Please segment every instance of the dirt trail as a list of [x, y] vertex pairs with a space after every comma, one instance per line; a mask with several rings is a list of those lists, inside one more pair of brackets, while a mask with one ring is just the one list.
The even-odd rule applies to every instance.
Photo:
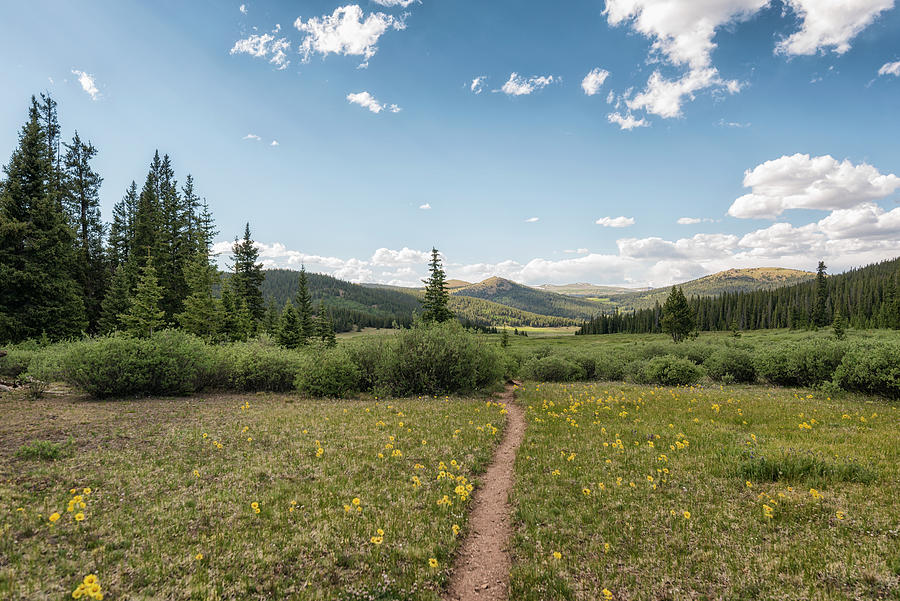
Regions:
[[509, 384], [500, 399], [506, 404], [508, 421], [501, 444], [496, 450], [491, 464], [481, 479], [484, 485], [476, 491], [468, 521], [468, 533], [456, 558], [448, 589], [442, 598], [446, 601], [498, 601], [507, 600], [510, 568], [509, 543], [512, 529], [508, 495], [512, 488], [516, 453], [524, 437], [525, 425], [524, 410], [514, 402], [514, 386]]

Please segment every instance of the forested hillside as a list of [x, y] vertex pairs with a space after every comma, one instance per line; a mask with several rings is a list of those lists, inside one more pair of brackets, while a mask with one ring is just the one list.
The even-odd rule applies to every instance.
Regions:
[[573, 319], [588, 319], [601, 310], [602, 305], [593, 301], [532, 288], [503, 278], [493, 277], [478, 283], [452, 290], [450, 295], [463, 296], [483, 299], [525, 311], [543, 315]]
[[[820, 327], [831, 323], [838, 313], [855, 328], [900, 328], [900, 257], [831, 276], [773, 289], [744, 292], [726, 292], [715, 297], [690, 296], [690, 305], [697, 314], [699, 330], [793, 328]], [[658, 302], [654, 307], [625, 313], [617, 310], [600, 315], [583, 324], [580, 334], [631, 333], [660, 332], [661, 309]]]

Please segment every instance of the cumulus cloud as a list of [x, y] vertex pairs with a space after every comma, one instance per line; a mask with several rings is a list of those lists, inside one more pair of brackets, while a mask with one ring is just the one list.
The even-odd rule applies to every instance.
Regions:
[[596, 220], [596, 224], [604, 227], [619, 228], [627, 227], [635, 223], [635, 219], [633, 218], [621, 216], [615, 218], [607, 216]]
[[643, 110], [651, 114], [655, 114], [664, 118], [673, 118], [682, 116], [682, 105], [686, 99], [693, 100], [697, 92], [713, 88], [723, 89], [732, 94], [741, 90], [741, 84], [735, 80], [726, 81], [721, 78], [716, 68], [691, 69], [680, 79], [666, 79], [659, 71], [655, 71], [650, 77], [645, 88], [633, 98], [626, 100], [626, 105], [633, 110]]
[[431, 203], [425, 203], [421, 205], [420, 204], [419, 209], [424, 210], [429, 210], [432, 208], [430, 204]]
[[525, 222], [528, 223], [532, 223], [537, 222], [539, 221], [539, 217], [532, 217], [525, 219]]
[[372, 0], [377, 4], [387, 7], [400, 7], [405, 8], [418, 1], [419, 0]]
[[560, 80], [552, 75], [540, 76], [534, 76], [527, 78], [522, 77], [517, 72], [512, 72], [507, 82], [503, 85], [501, 89], [505, 94], [513, 96], [529, 95], [536, 91], [540, 90], [552, 83]]
[[812, 55], [831, 47], [836, 54], [843, 54], [850, 49], [850, 41], [877, 18], [883, 11], [891, 9], [895, 0], [843, 0], [839, 1], [805, 0], [787, 0], [785, 2], [802, 21], [801, 29], [778, 43], [775, 52], [790, 55]]
[[238, 40], [230, 50], [229, 54], [246, 54], [258, 58], [265, 58], [279, 70], [285, 70], [290, 63], [286, 53], [291, 45], [287, 38], [277, 38], [271, 32], [262, 34], [251, 34], [246, 38]]
[[430, 259], [430, 253], [423, 251], [419, 251], [405, 247], [400, 250], [394, 250], [386, 248], [380, 248], [375, 251], [371, 259], [372, 264], [378, 266], [393, 266], [414, 264], [425, 265]]
[[900, 77], [900, 61], [886, 63], [879, 68], [878, 73], [879, 76], [892, 75]]
[[247, 6], [245, 4], [241, 4], [239, 7], [239, 11], [243, 14], [247, 14], [248, 12]]
[[486, 79], [486, 76], [478, 76], [472, 80], [470, 86], [470, 90], [475, 94], [479, 94], [483, 91], [484, 87], [484, 83]]
[[581, 84], [581, 86], [585, 94], [591, 96], [598, 94], [600, 89], [609, 75], [608, 71], [598, 67], [591, 70], [584, 78]]
[[868, 202], [849, 209], [838, 209], [817, 223], [818, 229], [832, 240], [861, 239], [869, 240], [878, 239], [885, 239], [894, 241], [900, 247], [900, 221], [900, 208], [896, 208], [888, 212], [876, 204]]
[[249, 133], [242, 138], [244, 140], [254, 140], [258, 141], [261, 140], [261, 137], [257, 135], [252, 133]]
[[77, 77], [82, 90], [90, 96], [92, 100], [97, 100], [100, 95], [99, 89], [97, 88], [94, 76], [83, 71], [74, 69], [70, 72]]
[[829, 155], [813, 157], [807, 154], [794, 154], [765, 162], [746, 172], [742, 184], [752, 192], [735, 200], [728, 211], [729, 215], [740, 218], [763, 218], [774, 219], [785, 210], [799, 208], [825, 210], [849, 208], [865, 202], [885, 198], [900, 187], [900, 178], [893, 174], [882, 174], [874, 167], [866, 163], [854, 164], [847, 160], [839, 162]]
[[277, 147], [275, 146], [279, 146], [279, 142], [276, 140], [272, 140], [272, 143], [271, 141], [270, 146]]
[[400, 112], [401, 108], [395, 104], [386, 105], [381, 103], [367, 91], [357, 93], [349, 93], [346, 98], [349, 102], [366, 108], [372, 112], [377, 114], [385, 110], [394, 113]]
[[710, 218], [681, 217], [677, 219], [676, 223], [680, 225], [692, 225], [702, 223], [711, 223], [715, 221], [714, 219]]
[[643, 118], [637, 119], [630, 112], [623, 116], [620, 112], [616, 112], [608, 114], [607, 118], [610, 123], [618, 125], [621, 130], [630, 130], [639, 127], [648, 127], [650, 123]]
[[377, 52], [377, 44], [381, 36], [390, 29], [399, 30], [405, 29], [405, 20], [378, 12], [365, 16], [359, 5], [347, 5], [335, 9], [332, 15], [310, 18], [305, 22], [299, 17], [295, 20], [294, 27], [306, 35], [300, 45], [300, 53], [303, 57], [304, 62], [308, 62], [311, 56], [316, 53], [325, 57], [329, 54], [360, 56], [363, 60], [361, 66], [365, 66], [370, 58]]

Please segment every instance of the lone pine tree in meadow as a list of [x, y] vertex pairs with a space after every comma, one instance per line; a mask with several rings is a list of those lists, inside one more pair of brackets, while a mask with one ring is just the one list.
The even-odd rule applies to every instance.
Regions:
[[245, 227], [244, 236], [242, 240], [235, 239], [232, 252], [233, 269], [234, 273], [232, 277], [235, 300], [243, 302], [249, 312], [254, 324], [263, 318], [265, 310], [263, 297], [260, 288], [266, 276], [262, 272], [262, 264], [257, 262], [259, 253], [251, 237], [249, 222]]
[[675, 343], [682, 341], [688, 337], [697, 327], [697, 319], [695, 313], [688, 303], [681, 288], [674, 285], [662, 308], [661, 326], [663, 331], [671, 335]]
[[816, 327], [823, 327], [828, 324], [827, 309], [827, 303], [828, 293], [826, 277], [826, 266], [824, 262], [820, 261], [817, 268], [816, 283], [816, 296], [812, 320], [812, 325]]
[[431, 260], [429, 264], [430, 276], [427, 280], [423, 280], [426, 285], [424, 297], [422, 301], [423, 311], [422, 318], [425, 323], [441, 323], [453, 319], [454, 315], [448, 308], [449, 294], [446, 288], [446, 278], [438, 250], [433, 247]]

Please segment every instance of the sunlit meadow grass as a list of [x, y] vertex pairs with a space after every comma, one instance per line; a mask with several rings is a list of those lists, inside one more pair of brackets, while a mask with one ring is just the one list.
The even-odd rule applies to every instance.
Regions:
[[616, 384], [554, 385], [528, 383], [519, 392], [519, 402], [526, 406], [528, 428], [517, 458], [511, 598], [519, 600], [593, 599], [900, 599], [900, 411], [896, 404], [846, 398], [832, 400], [817, 392], [756, 387], [664, 389]]
[[[98, 576], [104, 598], [227, 599], [437, 599], [448, 575], [453, 551], [464, 534], [470, 486], [489, 460], [506, 420], [501, 406], [483, 401], [435, 398], [388, 401], [315, 401], [286, 396], [246, 396], [108, 402], [0, 400], [0, 599], [60, 599], [71, 595], [89, 574]], [[35, 448], [35, 440], [65, 443], [67, 452], [54, 457], [20, 450]]]

